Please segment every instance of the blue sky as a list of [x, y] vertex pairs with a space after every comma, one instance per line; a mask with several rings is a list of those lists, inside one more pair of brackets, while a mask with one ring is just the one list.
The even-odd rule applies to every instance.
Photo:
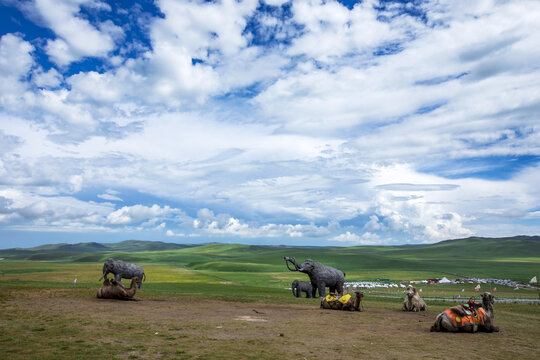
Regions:
[[189, 243], [220, 242], [333, 246], [423, 243], [472, 236], [496, 237], [540, 234], [540, 3], [536, 1], [384, 1], [246, 0], [198, 1], [0, 0], [0, 248], [35, 246], [43, 243], [92, 241], [109, 242], [134, 239]]

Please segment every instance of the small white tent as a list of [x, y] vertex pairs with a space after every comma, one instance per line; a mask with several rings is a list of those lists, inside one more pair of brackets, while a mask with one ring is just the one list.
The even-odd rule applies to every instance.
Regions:
[[530, 281], [529, 283], [532, 284], [536, 284], [538, 283], [537, 278], [535, 275]]
[[452, 282], [445, 277], [443, 277], [440, 281], [439, 279], [439, 283], [442, 284], [448, 284]]

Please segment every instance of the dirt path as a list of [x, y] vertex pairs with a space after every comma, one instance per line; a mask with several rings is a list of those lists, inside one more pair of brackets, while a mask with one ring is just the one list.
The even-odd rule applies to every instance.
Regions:
[[452, 358], [536, 358], [539, 349], [536, 340], [539, 333], [538, 324], [530, 321], [501, 328], [501, 332], [496, 334], [461, 334], [429, 333], [436, 312], [411, 313], [367, 306], [365, 313], [324, 310], [312, 305], [286, 305], [216, 301], [205, 299], [189, 299], [180, 297], [146, 298], [141, 295], [139, 302], [96, 299], [94, 290], [57, 289], [53, 290], [12, 291], [4, 298], [0, 320], [0, 349], [14, 358], [154, 358], [257, 359], [322, 359], [381, 358], [385, 359]]

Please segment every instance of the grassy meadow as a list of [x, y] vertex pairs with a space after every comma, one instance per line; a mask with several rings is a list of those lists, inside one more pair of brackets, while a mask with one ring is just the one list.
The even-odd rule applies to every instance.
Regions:
[[[41, 358], [138, 358], [273, 359], [280, 357], [316, 359], [330, 356], [340, 359], [355, 357], [376, 358], [464, 358], [483, 355], [480, 348], [461, 355], [443, 351], [435, 344], [444, 339], [456, 347], [472, 335], [429, 333], [429, 328], [437, 313], [451, 304], [428, 299], [428, 311], [417, 314], [401, 313], [403, 288], [367, 290], [363, 302], [366, 310], [360, 314], [319, 310], [319, 299], [294, 298], [289, 288], [293, 279], [308, 280], [305, 274], [288, 271], [282, 256], [293, 256], [300, 261], [309, 258], [342, 269], [348, 281], [372, 281], [383, 277], [394, 281], [463, 276], [510, 279], [525, 282], [540, 271], [540, 242], [519, 238], [506, 239], [465, 239], [424, 246], [329, 248], [305, 247], [269, 247], [226, 244], [180, 247], [164, 245], [157, 252], [143, 242], [128, 242], [110, 245], [88, 244], [7, 250], [0, 253], [0, 304], [0, 352], [16, 359]], [[473, 335], [488, 343], [491, 356], [501, 358], [534, 358], [539, 349], [537, 340], [540, 335], [540, 309], [538, 305], [508, 304], [496, 303], [496, 324], [501, 327], [501, 333]], [[131, 261], [144, 267], [147, 278], [137, 296], [139, 303], [95, 299], [103, 262], [109, 257]], [[452, 298], [459, 294], [463, 300], [480, 294], [474, 291], [476, 284], [418, 285], [424, 298]], [[497, 286], [496, 296], [500, 298], [538, 299], [538, 291]], [[347, 336], [323, 336], [315, 347], [309, 345], [328, 324], [346, 331]], [[483, 284], [481, 291], [493, 290], [494, 285]], [[422, 350], [419, 357], [407, 352]], [[419, 345], [420, 337], [432, 339]]]

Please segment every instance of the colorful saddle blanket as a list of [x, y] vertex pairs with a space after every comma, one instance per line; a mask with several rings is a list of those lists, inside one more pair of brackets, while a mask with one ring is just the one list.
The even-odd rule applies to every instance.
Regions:
[[445, 310], [443, 313], [449, 318], [453, 325], [457, 327], [461, 327], [475, 325], [484, 324], [486, 319], [486, 315], [483, 308], [478, 308], [475, 316], [470, 312], [466, 310], [467, 316], [461, 316], [454, 312], [450, 309]]
[[343, 304], [345, 304], [350, 300], [351, 296], [350, 294], [347, 294], [340, 297], [338, 296], [327, 295], [326, 297], [326, 301], [329, 303], [336, 301], [338, 301], [342, 303]]
[[335, 301], [339, 298], [335, 297], [337, 296], [327, 295], [325, 299], [326, 299], [326, 301], [330, 303], [330, 302]]

